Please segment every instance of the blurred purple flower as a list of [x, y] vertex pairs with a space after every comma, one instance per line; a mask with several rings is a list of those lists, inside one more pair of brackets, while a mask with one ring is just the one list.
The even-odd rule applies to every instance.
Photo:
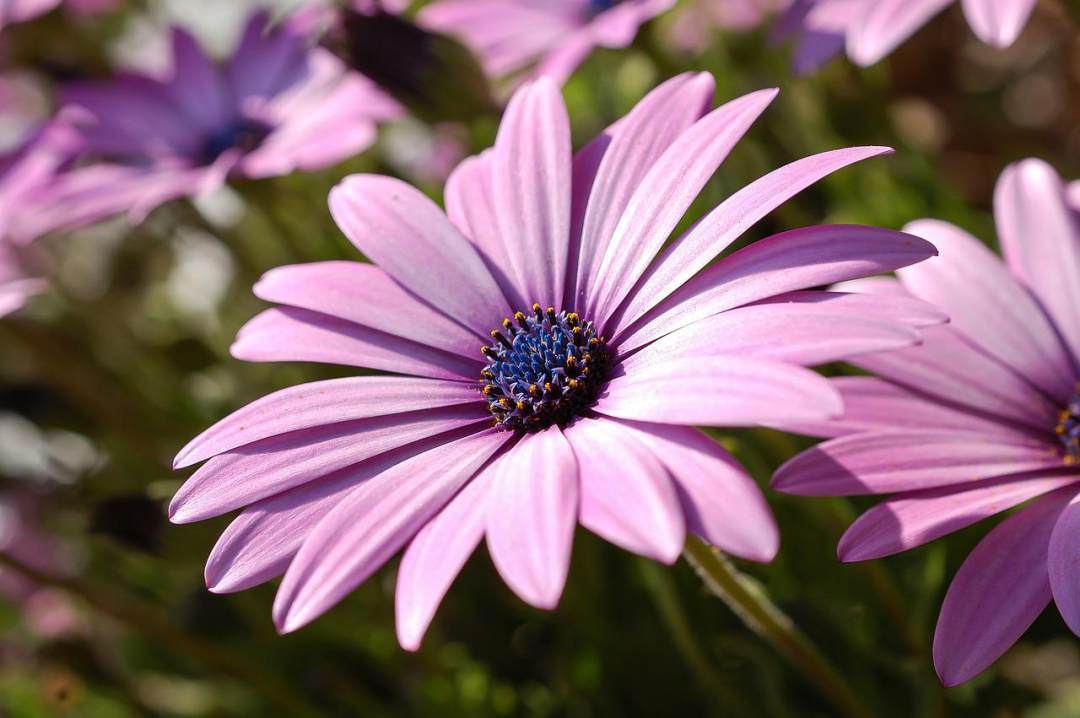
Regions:
[[630, 44], [642, 24], [672, 7], [676, 0], [437, 0], [420, 11], [417, 22], [429, 29], [458, 36], [477, 54], [485, 70], [490, 76], [500, 78], [534, 66], [532, 76], [546, 75], [562, 84], [596, 47], [623, 48]]
[[321, 48], [311, 48], [306, 35], [286, 23], [270, 28], [267, 13], [253, 15], [232, 58], [221, 67], [212, 63], [189, 34], [178, 28], [173, 31], [173, 72], [167, 81], [133, 73], [105, 82], [86, 82], [70, 85], [64, 93], [68, 106], [83, 113], [80, 131], [85, 153], [104, 162], [81, 173], [60, 200], [102, 217], [127, 208], [136, 220], [160, 203], [181, 196], [200, 194], [220, 186], [230, 175], [257, 178], [325, 168], [361, 151], [375, 140], [377, 122], [398, 116], [402, 109], [365, 77], [347, 70], [339, 60]]
[[688, 531], [739, 557], [768, 562], [778, 549], [778, 531], [759, 489], [731, 455], [692, 425], [745, 426], [792, 417], [824, 420], [842, 409], [828, 382], [804, 366], [918, 341], [913, 325], [943, 321], [941, 314], [917, 301], [892, 303], [807, 288], [904, 266], [932, 255], [931, 245], [910, 235], [867, 226], [814, 226], [769, 237], [709, 264], [751, 226], [797, 192], [837, 169], [888, 150], [879, 146], [837, 150], [795, 161], [738, 191], [668, 245], [666, 241], [715, 170], [777, 92], [754, 92], [710, 111], [715, 82], [708, 74], [684, 74], [663, 83], [607, 131], [572, 157], [568, 113], [554, 81], [545, 77], [521, 87], [508, 106], [493, 149], [464, 161], [447, 181], [446, 214], [421, 193], [393, 177], [354, 174], [331, 191], [330, 209], [342, 231], [374, 264], [334, 261], [277, 268], [255, 285], [258, 297], [282, 305], [265, 311], [240, 330], [232, 354], [248, 361], [316, 361], [408, 375], [335, 379], [281, 390], [241, 409], [197, 437], [176, 456], [177, 469], [210, 459], [179, 489], [169, 509], [172, 521], [185, 524], [244, 509], [222, 536], [206, 564], [206, 583], [215, 592], [239, 591], [284, 574], [273, 612], [280, 632], [294, 631], [324, 613], [404, 547], [396, 594], [399, 642], [415, 650], [449, 584], [483, 537], [504, 581], [527, 603], [550, 610], [563, 593], [576, 523], [628, 550], [668, 563], [678, 558]]
[[[802, 73], [813, 71], [844, 50], [852, 61], [861, 66], [869, 66], [881, 60], [932, 18], [957, 0], [795, 0], [776, 26], [775, 35], [778, 39], [794, 39], [796, 43], [794, 62], [795, 72]], [[965, 15], [974, 33], [984, 42], [1000, 48], [1009, 47], [1020, 34], [1037, 0], [960, 0]]]
[[846, 416], [833, 422], [786, 425], [809, 434], [835, 437], [799, 455], [777, 470], [774, 488], [799, 495], [900, 494], [865, 513], [842, 537], [838, 554], [844, 562], [871, 559], [910, 549], [1045, 494], [1044, 498], [999, 523], [970, 554], [948, 590], [935, 632], [934, 659], [941, 680], [951, 687], [982, 672], [1022, 635], [1053, 598], [1074, 633], [1080, 628], [1080, 454], [1080, 227], [1065, 203], [1063, 184], [1052, 168], [1039, 160], [1026, 160], [1005, 169], [995, 191], [995, 213], [1005, 264], [974, 238], [953, 225], [935, 220], [919, 220], [904, 229], [936, 243], [941, 257], [900, 271], [900, 280], [874, 279], [862, 288], [891, 297], [915, 297], [937, 304], [951, 316], [951, 325], [926, 330], [922, 346], [858, 358], [852, 363], [878, 376], [837, 378], [832, 382], [844, 398]]
[[9, 25], [33, 19], [63, 5], [80, 14], [91, 14], [110, 10], [118, 4], [118, 0], [0, 0], [0, 30]]

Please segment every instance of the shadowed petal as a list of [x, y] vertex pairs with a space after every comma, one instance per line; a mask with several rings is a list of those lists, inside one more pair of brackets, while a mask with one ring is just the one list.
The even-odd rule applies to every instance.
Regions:
[[973, 485], [950, 486], [905, 494], [890, 499], [865, 512], [850, 526], [841, 539], [838, 548], [838, 557], [845, 562], [869, 560], [886, 556], [922, 545], [1049, 492], [1079, 481], [1074, 471], [1060, 471], [1038, 475], [1012, 475], [980, 482]]
[[969, 433], [946, 433], [935, 431], [894, 431], [875, 434], [858, 434], [830, 440], [801, 453], [781, 466], [773, 477], [772, 488], [791, 494], [817, 496], [850, 495], [901, 492], [958, 484], [974, 486], [976, 481], [1020, 472], [1059, 468], [1062, 464], [1060, 452], [1048, 443], [1021, 436], [985, 436]]
[[485, 431], [433, 449], [392, 467], [348, 493], [313, 527], [288, 569], [274, 600], [274, 623], [282, 633], [292, 632], [318, 617], [365, 580], [417, 533], [507, 440], [507, 433]]
[[494, 470], [494, 485], [487, 503], [486, 531], [488, 547], [497, 570], [509, 587], [526, 602], [541, 609], [553, 609], [560, 599], [569, 567], [574, 529], [577, 521], [579, 489], [578, 467], [571, 448], [558, 426], [552, 426], [540, 432], [527, 435], [500, 459]]
[[735, 356], [713, 356], [709, 357], [685, 357], [647, 366], [613, 379], [595, 406], [596, 411], [619, 418], [664, 423], [722, 426], [753, 426], [787, 418], [820, 419], [841, 415], [840, 397], [824, 378], [808, 369], [768, 360]]
[[668, 471], [647, 447], [620, 423], [604, 418], [600, 419], [579, 419], [564, 432], [576, 456], [580, 475], [580, 495], [579, 520], [582, 525], [607, 540], [627, 550], [669, 564], [678, 559], [685, 541], [685, 527], [681, 505]]
[[982, 41], [1000, 48], [1011, 46], [1020, 34], [1037, 1], [1035, 0], [962, 0], [961, 4], [966, 18], [973, 31]]
[[934, 663], [940, 679], [947, 687], [960, 684], [978, 675], [1006, 651], [1027, 629], [1052, 599], [1047, 567], [1048, 547], [1055, 524], [1066, 503], [1077, 493], [1075, 488], [1067, 487], [1045, 497], [1035, 504], [1003, 521], [984, 537], [960, 567], [946, 594], [936, 627], [933, 649]]
[[[1065, 622], [1074, 633], [1080, 635], [1080, 540], [1080, 499], [1074, 496], [1062, 512], [1058, 519], [1051, 535], [1048, 552], [1048, 572], [1054, 600]], [[1076, 473], [1072, 472], [1072, 480], [1077, 481]]]
[[177, 105], [193, 123], [203, 130], [213, 132], [232, 120], [233, 104], [224, 77], [203, 51], [195, 39], [187, 31], [175, 26], [171, 30], [172, 48], [173, 78], [167, 88]]

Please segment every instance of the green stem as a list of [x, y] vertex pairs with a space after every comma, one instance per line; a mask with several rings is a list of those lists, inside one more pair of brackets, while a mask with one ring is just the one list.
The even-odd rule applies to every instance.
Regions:
[[710, 590], [725, 602], [749, 628], [772, 644], [779, 653], [804, 672], [806, 676], [834, 705], [841, 714], [850, 718], [870, 718], [874, 715], [851, 691], [836, 669], [781, 610], [743, 576], [725, 556], [696, 537], [689, 537], [684, 556]]
[[228, 652], [221, 647], [192, 637], [144, 606], [114, 591], [105, 591], [91, 586], [75, 578], [55, 576], [38, 570], [5, 553], [0, 552], [0, 566], [18, 573], [37, 584], [61, 590], [81, 600], [94, 609], [133, 628], [144, 636], [154, 639], [214, 671], [229, 675], [245, 683], [282, 711], [281, 715], [313, 717], [323, 715], [308, 706], [302, 698], [294, 694], [281, 683], [253, 668], [254, 664]]

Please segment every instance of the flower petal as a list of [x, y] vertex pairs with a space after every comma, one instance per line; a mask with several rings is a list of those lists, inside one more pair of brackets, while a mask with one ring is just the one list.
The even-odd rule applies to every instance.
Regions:
[[982, 41], [1000, 48], [1006, 48], [1013, 44], [1021, 32], [1036, 3], [1036, 0], [962, 0], [962, 8], [971, 28]]
[[331, 191], [329, 201], [331, 213], [339, 227], [356, 246], [401, 285], [450, 317], [484, 336], [504, 317], [511, 313], [497, 284], [474, 249], [433, 202], [417, 190], [400, 180], [383, 176], [358, 174], [346, 178]]
[[979, 674], [1008, 649], [1027, 629], [1049, 603], [1051, 594], [1047, 565], [1048, 547], [1055, 524], [1066, 504], [1076, 493], [1076, 488], [1068, 487], [1047, 496], [1031, 506], [1003, 521], [984, 537], [960, 567], [946, 594], [936, 627], [933, 649], [934, 663], [941, 681], [948, 687], [960, 684]]
[[558, 427], [553, 426], [538, 433], [526, 435], [500, 459], [494, 470], [494, 485], [487, 504], [486, 530], [488, 547], [497, 570], [509, 587], [525, 601], [539, 608], [554, 609], [561, 596], [569, 568], [574, 530], [577, 520], [579, 489], [578, 469], [572, 449]]
[[[1074, 633], [1080, 634], [1080, 569], [1080, 549], [1077, 544], [1080, 533], [1080, 499], [1074, 496], [1059, 516], [1051, 534], [1048, 552], [1048, 571], [1051, 588], [1056, 605], [1066, 623]], [[1074, 482], [1078, 479], [1074, 470], [1071, 477]]]
[[178, 26], [171, 29], [173, 78], [167, 89], [177, 105], [198, 128], [204, 131], [214, 132], [233, 120], [232, 114], [235, 110], [224, 77], [203, 51], [193, 36]]
[[849, 27], [846, 36], [846, 47], [849, 58], [858, 65], [867, 66], [875, 64], [918, 30], [935, 15], [954, 2], [954, 0], [878, 0], [864, 5], [866, 9]]
[[[847, 315], [899, 323], [907, 326], [919, 328], [948, 323], [949, 319], [947, 314], [934, 305], [907, 295], [889, 296], [862, 292], [857, 287], [866, 280], [854, 280], [836, 285], [833, 289], [844, 287], [846, 291], [801, 290], [774, 296], [756, 303], [760, 305], [794, 303], [806, 305], [818, 305], [825, 312], [836, 310]], [[847, 290], [848, 286], [856, 288]]]
[[760, 359], [726, 355], [706, 357], [685, 357], [638, 368], [632, 373], [614, 378], [595, 406], [595, 410], [607, 415], [626, 419], [664, 423], [722, 426], [754, 426], [785, 418], [822, 419], [842, 412], [839, 396], [824, 378], [810, 370], [784, 363]]
[[614, 544], [632, 552], [669, 564], [678, 559], [685, 541], [685, 527], [682, 508], [667, 469], [647, 447], [621, 424], [608, 418], [594, 419], [581, 418], [564, 431], [576, 457], [580, 475], [579, 521], [585, 527]]
[[473, 380], [478, 376], [483, 363], [322, 314], [292, 307], [280, 307], [263, 311], [241, 328], [231, 349], [232, 355], [238, 359], [261, 362], [298, 361], [338, 364], [436, 378]]
[[922, 545], [1049, 492], [1077, 482], [1079, 478], [1070, 469], [1050, 473], [1011, 475], [981, 482], [908, 493], [886, 500], [864, 513], [850, 526], [841, 539], [838, 548], [838, 557], [845, 562], [860, 561], [884, 557]]
[[980, 480], [1028, 471], [1061, 468], [1061, 455], [1052, 445], [1021, 435], [999, 435], [987, 436], [971, 433], [949, 433], [914, 430], [851, 435], [833, 439], [817, 445], [788, 461], [777, 470], [772, 481], [773, 488], [790, 494], [816, 496], [852, 495], [902, 492], [959, 484], [975, 487]]
[[390, 468], [345, 495], [318, 523], [304, 541], [285, 574], [274, 603], [274, 623], [282, 633], [293, 632], [318, 617], [365, 580], [418, 532], [507, 440], [506, 433], [489, 431], [440, 446]]

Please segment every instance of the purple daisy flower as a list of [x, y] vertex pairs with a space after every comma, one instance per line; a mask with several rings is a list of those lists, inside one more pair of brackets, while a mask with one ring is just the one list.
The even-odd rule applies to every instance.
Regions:
[[[795, 0], [776, 27], [776, 36], [781, 39], [793, 38], [797, 41], [794, 62], [796, 72], [803, 73], [813, 71], [844, 50], [857, 65], [868, 66], [877, 63], [944, 9], [957, 0]], [[964, 14], [975, 35], [985, 43], [1001, 48], [1011, 46], [1022, 30], [1037, 0], [960, 0]]]
[[252, 16], [232, 57], [223, 66], [213, 63], [188, 33], [176, 27], [172, 36], [173, 72], [168, 81], [131, 73], [106, 82], [76, 83], [65, 89], [66, 102], [84, 114], [80, 131], [86, 155], [102, 158], [99, 180], [79, 183], [66, 201], [97, 208], [102, 216], [128, 207], [136, 219], [166, 200], [216, 189], [230, 175], [259, 178], [320, 169], [336, 163], [368, 147], [375, 139], [377, 122], [398, 116], [402, 109], [368, 79], [350, 70], [323, 48], [311, 48], [306, 36], [287, 22], [270, 28], [267, 13]]
[[672, 7], [676, 0], [437, 0], [420, 11], [418, 22], [429, 29], [458, 36], [476, 53], [489, 76], [501, 78], [534, 66], [532, 74], [549, 76], [562, 84], [596, 47], [623, 48], [630, 44], [642, 24]]
[[572, 157], [567, 112], [556, 83], [545, 77], [521, 87], [509, 103], [493, 149], [463, 162], [446, 184], [446, 214], [417, 190], [392, 177], [354, 174], [330, 192], [330, 209], [341, 230], [374, 264], [334, 261], [278, 268], [256, 284], [256, 295], [277, 304], [240, 329], [232, 355], [249, 361], [317, 361], [399, 374], [327, 380], [279, 391], [237, 411], [192, 441], [175, 459], [178, 468], [209, 460], [181, 487], [169, 507], [172, 521], [184, 524], [243, 509], [214, 547], [206, 568], [207, 585], [214, 592], [238, 591], [284, 574], [273, 612], [279, 631], [294, 631], [326, 611], [403, 548], [397, 582], [397, 627], [401, 646], [415, 650], [448, 586], [482, 538], [505, 582], [527, 603], [550, 610], [563, 593], [576, 523], [628, 550], [668, 563], [677, 559], [689, 531], [737, 556], [768, 562], [778, 549], [778, 530], [757, 485], [717, 443], [690, 425], [745, 426], [791, 417], [826, 419], [842, 409], [829, 381], [803, 367], [860, 352], [914, 344], [919, 338], [912, 326], [943, 321], [941, 313], [918, 300], [897, 303], [807, 288], [907, 265], [932, 255], [932, 245], [908, 234], [861, 226], [815, 226], [771, 236], [705, 267], [754, 223], [801, 189], [845, 165], [889, 151], [878, 147], [844, 149], [804, 158], [765, 176], [734, 194], [665, 248], [665, 242], [719, 164], [776, 94], [773, 89], [752, 93], [709, 111], [715, 83], [708, 74], [684, 74], [663, 83], [600, 137]]
[[1050, 165], [1029, 159], [1005, 169], [995, 191], [995, 214], [1005, 265], [979, 241], [949, 223], [920, 219], [904, 229], [934, 242], [941, 257], [899, 271], [899, 280], [874, 279], [861, 288], [886, 296], [931, 301], [951, 315], [951, 324], [925, 330], [923, 345], [852, 360], [855, 365], [877, 375], [833, 379], [844, 399], [845, 415], [841, 420], [787, 426], [815, 435], [835, 437], [795, 457], [778, 470], [772, 485], [783, 492], [805, 495], [899, 494], [860, 516], [843, 537], [838, 550], [841, 561], [867, 560], [910, 549], [1041, 496], [1038, 501], [1001, 521], [968, 556], [946, 593], [934, 639], [934, 661], [943, 683], [952, 686], [978, 675], [1011, 646], [1053, 599], [1072, 631], [1080, 633], [1080, 545], [1080, 300], [1080, 234], [1075, 213], [1066, 205], [1064, 185]]

